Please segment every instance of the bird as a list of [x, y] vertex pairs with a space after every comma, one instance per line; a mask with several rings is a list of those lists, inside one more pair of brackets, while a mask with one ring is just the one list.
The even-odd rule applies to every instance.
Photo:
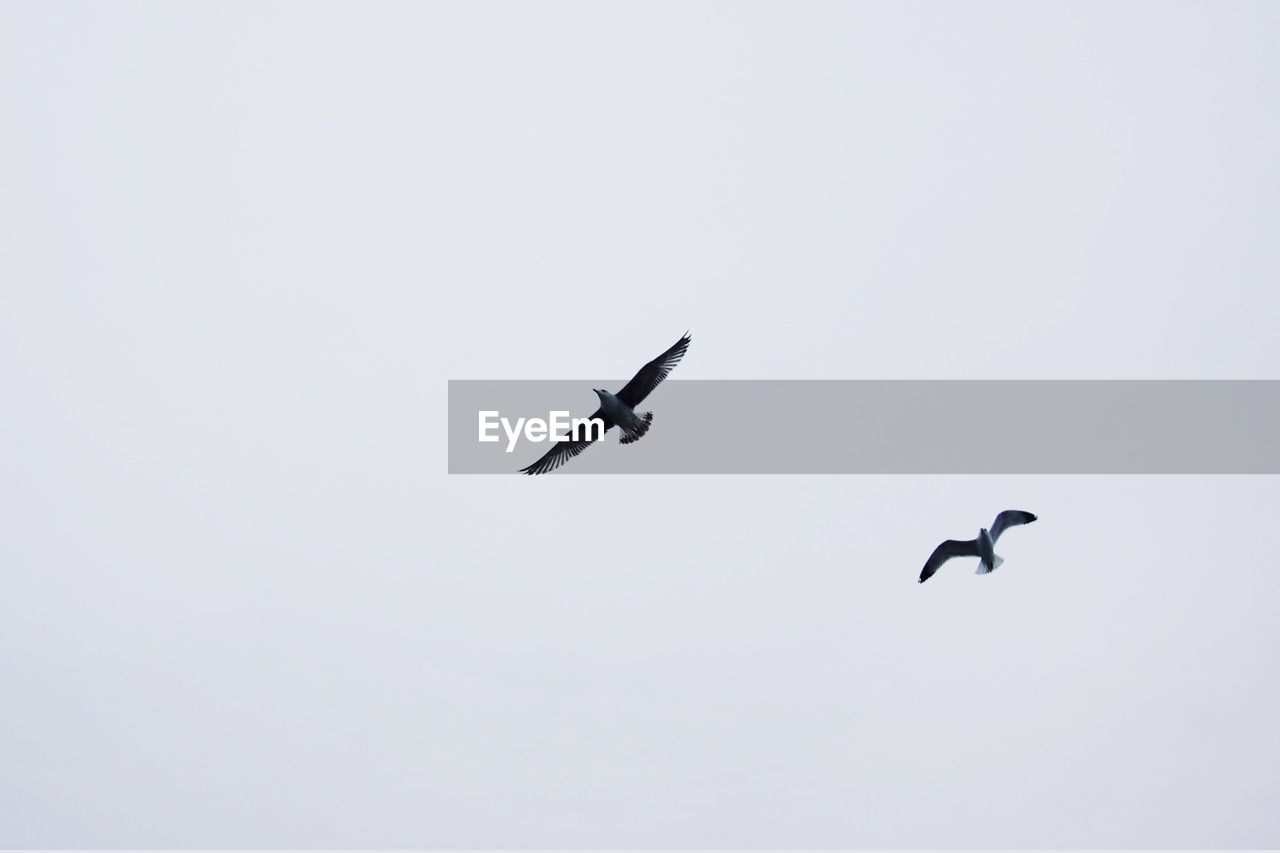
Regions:
[[[691, 342], [691, 337], [687, 331], [674, 345], [643, 366], [627, 384], [615, 394], [603, 389], [593, 389], [599, 401], [599, 407], [590, 418], [602, 420], [606, 432], [616, 425], [621, 431], [620, 444], [629, 444], [638, 440], [647, 433], [653, 421], [653, 412], [636, 413], [635, 409], [669, 374], [683, 357]], [[519, 471], [528, 475], [542, 474], [557, 468], [586, 449], [595, 439], [570, 436], [568, 440], [558, 442], [538, 460]]]
[[955, 557], [976, 556], [980, 559], [976, 574], [988, 574], [1003, 564], [1003, 559], [994, 553], [995, 543], [1009, 527], [1033, 523], [1038, 517], [1032, 513], [1020, 510], [1004, 510], [997, 515], [990, 530], [981, 528], [977, 538], [970, 540], [947, 540], [940, 544], [929, 557], [920, 574], [918, 583], [926, 582], [945, 562]]

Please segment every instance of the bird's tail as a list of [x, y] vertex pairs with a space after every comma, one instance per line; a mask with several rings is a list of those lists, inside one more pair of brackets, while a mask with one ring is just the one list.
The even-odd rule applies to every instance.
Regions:
[[641, 417], [641, 421], [633, 429], [624, 432], [620, 439], [620, 444], [627, 444], [632, 443], [638, 440], [646, 434], [653, 420], [653, 412], [645, 412]]
[[993, 564], [989, 565], [986, 561], [981, 559], [976, 574], [980, 575], [989, 573], [1000, 567], [1004, 561], [999, 555], [993, 555]]

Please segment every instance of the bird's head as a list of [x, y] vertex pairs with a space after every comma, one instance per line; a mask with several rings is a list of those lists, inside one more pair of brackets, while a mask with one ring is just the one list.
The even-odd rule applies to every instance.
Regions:
[[604, 390], [599, 389], [593, 389], [594, 392], [603, 403], [606, 393]]

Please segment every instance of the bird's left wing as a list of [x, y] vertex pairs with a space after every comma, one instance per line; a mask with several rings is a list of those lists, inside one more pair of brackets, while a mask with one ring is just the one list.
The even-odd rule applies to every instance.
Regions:
[[[553, 447], [534, 463], [520, 470], [520, 472], [529, 475], [541, 474], [556, 469], [572, 458], [577, 456], [591, 444], [595, 442], [593, 438], [579, 439], [571, 438], [567, 441], [555, 442]], [[602, 409], [597, 409], [590, 419], [601, 419], [604, 423], [605, 432], [614, 425], [611, 419], [606, 416]], [[590, 427], [584, 427], [589, 435]]]
[[683, 357], [691, 341], [691, 336], [687, 333], [666, 351], [643, 367], [616, 395], [618, 399], [629, 407], [635, 408], [662, 382]]
[[1037, 516], [1029, 512], [1017, 510], [1007, 510], [999, 513], [992, 525], [990, 535], [994, 544], [1005, 530], [1013, 526], [1028, 524], [1037, 520]]

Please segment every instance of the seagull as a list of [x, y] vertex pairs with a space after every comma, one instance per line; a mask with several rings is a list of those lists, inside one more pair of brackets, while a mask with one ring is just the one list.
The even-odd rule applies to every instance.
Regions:
[[[603, 420], [605, 432], [617, 425], [621, 431], [620, 444], [631, 444], [646, 434], [653, 420], [652, 412], [637, 413], [633, 410], [662, 382], [683, 357], [691, 341], [690, 335], [686, 332], [682, 338], [656, 358], [646, 364], [616, 395], [602, 389], [593, 389], [601, 404], [591, 418]], [[593, 442], [592, 438], [580, 439], [572, 438], [565, 441], [556, 442], [555, 446], [534, 463], [522, 469], [521, 473], [531, 475], [540, 474], [553, 470], [579, 454]]]
[[946, 562], [954, 557], [975, 556], [980, 558], [977, 574], [987, 574], [993, 571], [1003, 563], [1003, 559], [994, 553], [994, 545], [1004, 531], [1013, 526], [1028, 524], [1037, 520], [1037, 516], [1029, 512], [1018, 510], [1006, 510], [998, 514], [989, 532], [986, 528], [981, 528], [977, 538], [970, 540], [947, 540], [940, 544], [933, 552], [927, 561], [919, 577], [919, 583], [925, 582]]

